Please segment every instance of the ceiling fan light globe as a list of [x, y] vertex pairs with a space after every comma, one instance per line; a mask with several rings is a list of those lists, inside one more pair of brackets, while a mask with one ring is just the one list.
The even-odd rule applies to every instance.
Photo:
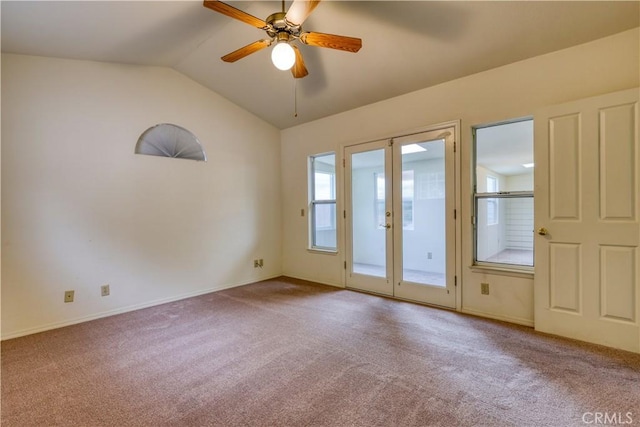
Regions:
[[290, 44], [286, 42], [279, 42], [272, 50], [271, 58], [274, 66], [280, 70], [288, 70], [292, 68], [295, 63], [296, 58], [294, 50]]

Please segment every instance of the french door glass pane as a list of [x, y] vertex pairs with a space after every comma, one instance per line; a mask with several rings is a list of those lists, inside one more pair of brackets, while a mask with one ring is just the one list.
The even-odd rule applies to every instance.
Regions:
[[402, 280], [420, 284], [427, 284], [445, 287], [446, 283], [445, 171], [445, 140], [437, 140], [428, 142], [406, 145], [402, 147], [402, 216], [403, 220], [402, 235]]
[[386, 184], [385, 175], [385, 154], [384, 149], [370, 151], [352, 154], [351, 170], [352, 218], [353, 272], [373, 276], [386, 277], [386, 230], [384, 226]]

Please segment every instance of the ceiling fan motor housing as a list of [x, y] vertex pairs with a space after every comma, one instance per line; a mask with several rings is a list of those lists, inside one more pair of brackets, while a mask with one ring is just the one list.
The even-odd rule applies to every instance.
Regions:
[[270, 37], [275, 38], [277, 37], [279, 41], [287, 40], [288, 41], [294, 38], [298, 38], [301, 32], [301, 25], [294, 25], [288, 22], [285, 18], [286, 12], [276, 12], [268, 17], [265, 22], [267, 23], [265, 30]]

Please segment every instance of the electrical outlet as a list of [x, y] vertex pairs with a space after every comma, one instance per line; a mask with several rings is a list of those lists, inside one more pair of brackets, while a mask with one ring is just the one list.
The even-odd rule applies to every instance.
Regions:
[[264, 265], [264, 263], [263, 259], [259, 259], [259, 266], [261, 269]]
[[489, 295], [489, 283], [481, 283], [481, 294], [484, 295]]
[[74, 301], [74, 290], [69, 290], [64, 292], [64, 301], [65, 303], [69, 303]]
[[109, 296], [110, 294], [110, 285], [108, 284], [101, 286], [101, 296]]
[[256, 268], [260, 267], [260, 264], [258, 259], [254, 259], [254, 268]]
[[431, 260], [432, 258], [432, 252], [428, 252], [427, 255], [427, 259]]

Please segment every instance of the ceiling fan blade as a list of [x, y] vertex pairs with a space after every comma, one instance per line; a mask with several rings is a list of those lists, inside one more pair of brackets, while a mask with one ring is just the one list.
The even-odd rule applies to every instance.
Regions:
[[258, 18], [220, 1], [216, 0], [205, 0], [203, 6], [215, 11], [248, 24], [258, 28], [262, 28], [266, 27], [266, 22]]
[[252, 43], [241, 48], [222, 57], [221, 59], [226, 62], [234, 62], [247, 56], [269, 46], [272, 42], [269, 40], [264, 40], [264, 39]]
[[305, 66], [302, 54], [296, 45], [292, 45], [295, 53], [296, 60], [294, 65], [291, 69], [292, 74], [294, 78], [303, 78], [309, 74], [307, 69]]
[[290, 24], [297, 25], [302, 25], [303, 23], [317, 6], [320, 2], [320, 0], [294, 0], [294, 1], [286, 13], [285, 18]]
[[312, 32], [307, 32], [300, 35], [300, 40], [304, 43], [313, 46], [335, 49], [352, 52], [354, 53], [359, 51], [362, 46], [362, 40], [358, 38], [343, 36], [322, 33]]

